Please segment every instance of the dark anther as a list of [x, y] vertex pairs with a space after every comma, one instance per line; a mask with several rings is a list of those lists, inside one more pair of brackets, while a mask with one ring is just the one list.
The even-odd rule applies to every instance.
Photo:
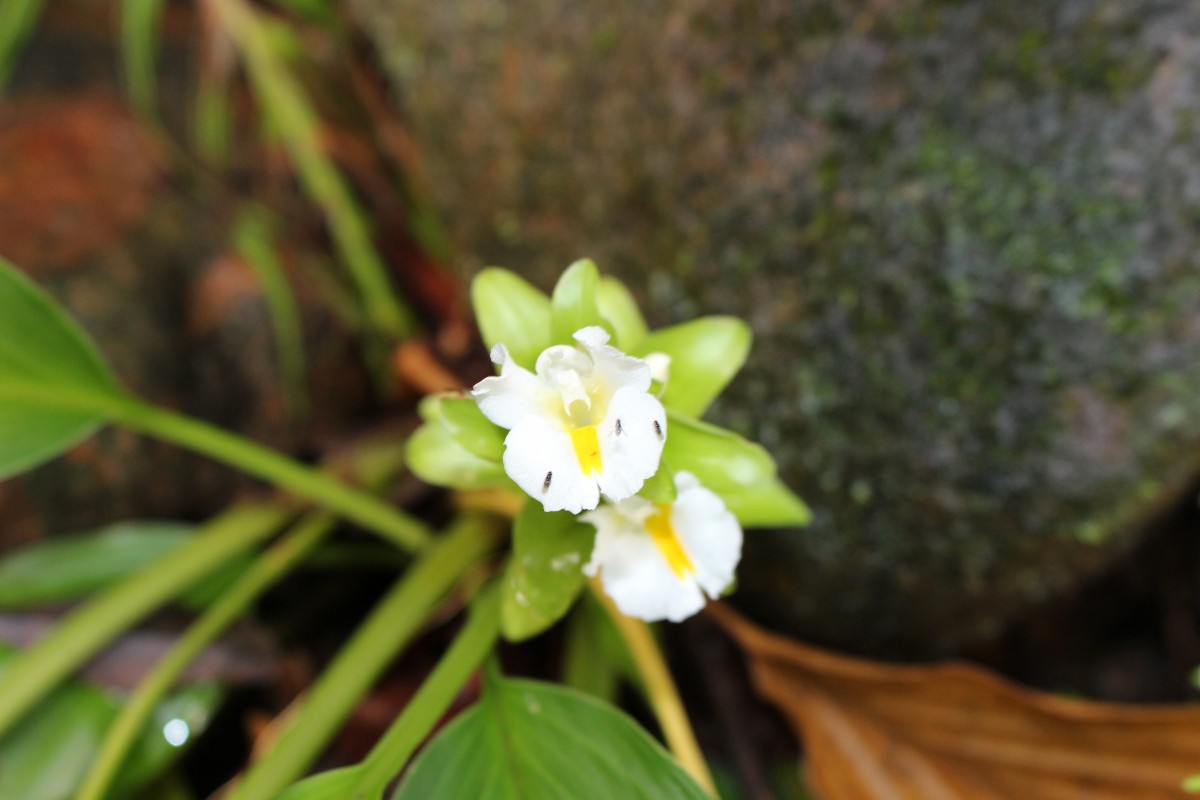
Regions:
[[543, 492], [547, 491], [550, 487], [552, 479], [552, 471], [548, 471], [544, 480], [543, 487]]
[[658, 420], [654, 420], [653, 424], [656, 435], [660, 441], [664, 438], [661, 426]]

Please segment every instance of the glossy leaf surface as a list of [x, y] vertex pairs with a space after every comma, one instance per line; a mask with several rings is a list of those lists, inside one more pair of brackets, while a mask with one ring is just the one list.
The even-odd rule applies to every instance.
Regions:
[[566, 512], [546, 513], [537, 501], [528, 499], [514, 522], [513, 554], [507, 566], [503, 588], [501, 611], [501, 626], [505, 637], [511, 640], [520, 640], [536, 635], [552, 625], [568, 611], [583, 585], [582, 568], [590, 557], [596, 529]]
[[588, 800], [710, 800], [658, 744], [622, 712], [587, 695], [542, 682], [491, 677], [481, 701], [445, 728], [418, 758], [391, 800]]

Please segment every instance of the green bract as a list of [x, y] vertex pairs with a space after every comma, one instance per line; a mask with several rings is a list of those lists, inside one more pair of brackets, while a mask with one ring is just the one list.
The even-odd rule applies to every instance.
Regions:
[[501, 610], [501, 629], [507, 639], [522, 640], [540, 633], [561, 618], [570, 608], [583, 585], [582, 569], [591, 554], [595, 532], [593, 527], [579, 521], [574, 515], [564, 512], [545, 513], [536, 501], [529, 499], [515, 520], [513, 532], [513, 552], [505, 572]]
[[502, 342], [517, 363], [532, 369], [539, 354], [552, 344], [550, 300], [543, 293], [513, 273], [497, 268], [489, 268], [480, 272], [473, 281], [471, 288], [471, 298], [480, 332], [489, 349]]
[[[805, 525], [811, 517], [808, 508], [777, 478], [774, 461], [764, 448], [730, 432], [698, 420], [744, 364], [753, 338], [748, 325], [740, 319], [724, 316], [705, 317], [650, 332], [629, 290], [613, 277], [601, 277], [593, 261], [580, 259], [564, 272], [550, 298], [511, 272], [497, 268], [484, 269], [473, 281], [471, 297], [482, 335], [488, 348], [503, 343], [516, 363], [532, 371], [542, 350], [555, 344], [572, 344], [574, 332], [586, 326], [599, 326], [611, 333], [615, 347], [639, 358], [661, 353], [670, 358], [668, 374], [660, 398], [670, 417], [662, 467], [638, 493], [654, 502], [665, 503], [675, 499], [672, 472], [689, 471], [721, 498], [744, 527]], [[421, 412], [427, 422], [410, 443], [409, 456], [414, 473], [433, 483], [461, 489], [503, 485], [504, 432], [484, 417], [469, 397], [443, 397], [427, 401]]]
[[699, 417], [740, 370], [749, 352], [752, 337], [748, 325], [737, 318], [712, 316], [698, 319], [650, 333], [634, 350], [633, 355], [644, 357], [651, 353], [660, 352], [670, 356], [670, 374], [661, 400], [670, 411]]
[[406, 462], [413, 473], [428, 483], [463, 490], [491, 488], [512, 485], [501, 466], [504, 432], [482, 416], [472, 399], [454, 395], [431, 395], [421, 401], [418, 410], [424, 424], [410, 437], [406, 446]]

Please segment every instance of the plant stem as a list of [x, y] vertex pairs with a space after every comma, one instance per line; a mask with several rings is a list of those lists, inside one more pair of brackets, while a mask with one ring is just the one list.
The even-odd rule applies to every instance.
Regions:
[[597, 579], [592, 579], [590, 583], [592, 590], [601, 601], [625, 641], [634, 662], [643, 680], [645, 693], [662, 731], [669, 748], [685, 770], [713, 798], [719, 797], [713, 780], [696, 739], [672, 676], [649, 626], [645, 622], [622, 614], [605, 592]]
[[401, 770], [453, 701], [461, 688], [492, 649], [499, 636], [500, 587], [497, 581], [483, 589], [472, 604], [468, 620], [436, 667], [360, 766], [362, 773], [357, 787], [364, 798], [378, 796]]
[[257, 505], [228, 511], [208, 524], [190, 541], [173, 550], [130, 578], [99, 594], [63, 619], [51, 632], [19, 655], [0, 678], [0, 737], [60, 682], [88, 660], [114, 637], [171, 598], [180, 594], [239, 553], [250, 548], [276, 531], [293, 511], [280, 505]]
[[136, 430], [190, 449], [270, 482], [280, 488], [310, 500], [337, 514], [378, 534], [406, 550], [419, 550], [429, 545], [430, 537], [424, 525], [368, 492], [353, 488], [326, 473], [299, 463], [270, 449], [206, 423], [147, 404], [131, 396], [97, 398], [97, 411], [109, 419]]
[[314, 514], [301, 521], [279, 542], [258, 559], [186, 632], [140, 684], [109, 728], [76, 800], [103, 800], [131, 748], [135, 743], [156, 706], [186, 668], [206, 647], [243, 613], [258, 596], [299, 562], [334, 527], [335, 521], [332, 516]]
[[489, 520], [472, 514], [459, 518], [445, 535], [415, 562], [414, 566], [394, 584], [320, 677], [265, 757], [252, 765], [242, 780], [235, 785], [227, 800], [271, 800], [305, 772], [354, 708], [404, 646], [410, 641], [442, 596], [459, 580], [468, 568], [489, 550], [495, 539]]

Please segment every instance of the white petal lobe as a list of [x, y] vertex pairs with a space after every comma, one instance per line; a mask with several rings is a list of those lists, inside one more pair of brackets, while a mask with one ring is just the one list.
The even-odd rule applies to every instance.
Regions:
[[542, 416], [528, 415], [506, 436], [503, 463], [507, 473], [517, 485], [529, 495], [542, 503], [546, 512], [564, 510], [575, 513], [596, 508], [599, 501], [599, 490], [594, 479], [583, 475], [569, 433]]
[[666, 412], [660, 402], [651, 395], [633, 388], [622, 388], [613, 395], [602, 423], [599, 437], [603, 469], [599, 476], [600, 490], [612, 500], [621, 500], [635, 494], [658, 469], [667, 432]]

